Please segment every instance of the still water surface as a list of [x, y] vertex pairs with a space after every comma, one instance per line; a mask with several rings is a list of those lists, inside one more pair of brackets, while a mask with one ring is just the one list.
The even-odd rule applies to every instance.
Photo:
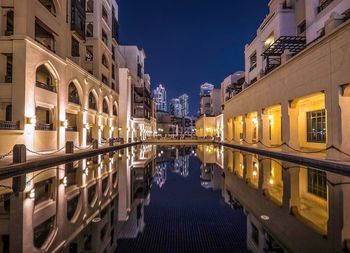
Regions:
[[93, 157], [16, 177], [0, 180], [0, 253], [39, 252], [91, 253], [138, 252], [349, 252], [350, 226], [349, 213], [350, 181], [349, 177], [258, 155], [213, 145], [186, 146], [159, 146], [141, 145], [109, 154]]

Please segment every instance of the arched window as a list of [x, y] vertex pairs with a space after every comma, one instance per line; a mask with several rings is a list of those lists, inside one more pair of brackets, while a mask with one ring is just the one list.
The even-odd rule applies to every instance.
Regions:
[[36, 71], [36, 86], [53, 92], [56, 92], [56, 82], [50, 72], [45, 65], [42, 65], [38, 67]]
[[34, 246], [37, 248], [41, 248], [44, 244], [50, 235], [54, 228], [55, 216], [52, 216], [52, 217], [48, 219], [34, 228], [33, 234], [33, 238]]
[[113, 105], [113, 114], [114, 116], [118, 116], [117, 106], [115, 105]]
[[40, 3], [51, 13], [55, 16], [56, 16], [56, 9], [54, 4], [52, 0], [39, 0]]
[[6, 116], [5, 120], [8, 121], [12, 121], [12, 105], [7, 105], [6, 108]]
[[103, 101], [103, 113], [104, 113], [108, 114], [109, 112], [108, 106], [109, 108], [107, 100], [105, 98]]
[[93, 23], [88, 23], [86, 29], [86, 37], [93, 37]]
[[97, 103], [95, 95], [94, 96], [93, 92], [90, 92], [89, 97], [89, 109], [97, 110]]
[[87, 0], [86, 5], [86, 12], [90, 13], [94, 12], [94, 1], [92, 0]]
[[79, 105], [80, 105], [80, 101], [78, 91], [74, 83], [72, 81], [69, 85], [68, 90], [68, 102], [73, 103]]
[[102, 63], [107, 69], [108, 67], [108, 62], [106, 57], [103, 53], [102, 58]]
[[5, 34], [6, 36], [10, 36], [13, 35], [14, 27], [14, 14], [13, 10], [11, 10], [6, 13], [6, 29]]

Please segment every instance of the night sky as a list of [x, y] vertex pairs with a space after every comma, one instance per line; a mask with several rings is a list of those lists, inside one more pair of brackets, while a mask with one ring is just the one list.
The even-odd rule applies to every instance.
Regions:
[[117, 0], [119, 6], [120, 40], [122, 44], [137, 45], [145, 49], [147, 57], [145, 65], [146, 72], [151, 75], [153, 90], [160, 82], [167, 88], [168, 101], [186, 92], [190, 97], [190, 113], [196, 115], [199, 105], [199, 86], [205, 82], [209, 82], [219, 87], [224, 78], [238, 70], [244, 70], [244, 46], [254, 38], [258, 27], [268, 12], [268, 0], [160, 0]]

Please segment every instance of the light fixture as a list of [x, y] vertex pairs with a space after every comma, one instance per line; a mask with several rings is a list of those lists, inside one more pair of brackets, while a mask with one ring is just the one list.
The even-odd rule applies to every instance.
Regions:
[[32, 199], [36, 198], [35, 197], [35, 188], [31, 189], [28, 193], [27, 191], [27, 198]]
[[272, 178], [269, 180], [269, 184], [272, 185], [274, 184], [274, 180]]
[[88, 123], [85, 124], [85, 129], [89, 130], [90, 128], [90, 124]]
[[119, 131], [121, 131], [123, 129], [119, 127], [118, 130]]
[[269, 115], [268, 117], [271, 122], [273, 119], [273, 115]]
[[105, 128], [104, 127], [103, 125], [100, 125], [99, 128], [101, 131]]
[[161, 150], [161, 154], [165, 153], [163, 152], [165, 151]]
[[262, 215], [260, 216], [262, 220], [267, 221], [271, 218], [270, 217], [266, 215]]
[[68, 121], [67, 120], [63, 120], [62, 122], [61, 120], [61, 127], [67, 128], [68, 126]]
[[26, 124], [35, 125], [36, 123], [36, 117], [34, 116], [32, 117], [26, 117]]
[[252, 174], [253, 174], [254, 177], [257, 176], [257, 171], [254, 170]]
[[253, 118], [252, 121], [253, 124], [257, 125], [258, 123], [258, 122], [257, 118]]
[[61, 184], [65, 186], [63, 187], [67, 187], [68, 181], [67, 177], [66, 176], [61, 179]]
[[111, 130], [112, 131], [114, 131], [114, 127], [112, 125]]

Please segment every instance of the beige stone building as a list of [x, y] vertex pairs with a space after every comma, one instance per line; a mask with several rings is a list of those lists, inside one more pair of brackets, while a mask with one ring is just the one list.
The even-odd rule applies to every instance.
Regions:
[[[122, 83], [124, 76], [120, 77], [124, 70], [134, 74], [139, 65], [129, 60], [134, 52], [126, 50], [119, 45], [118, 7], [116, 1], [108, 0], [101, 1], [93, 0], [82, 1], [78, 0], [60, 1], [52, 0], [1, 1], [0, 38], [0, 134], [1, 139], [0, 154], [10, 151], [14, 144], [22, 143], [32, 150], [38, 151], [59, 149], [64, 146], [66, 141], [72, 141], [78, 146], [88, 146], [94, 138], [100, 142], [112, 138], [121, 137], [128, 140], [123, 127], [119, 128], [120, 101], [125, 105], [125, 100], [119, 101], [119, 92], [126, 83]], [[150, 78], [145, 75], [142, 82], [149, 88]], [[148, 109], [150, 113], [146, 119], [153, 118], [152, 109]], [[151, 127], [146, 126], [147, 134], [151, 134]], [[140, 58], [143, 64], [144, 58]], [[138, 133], [134, 135], [146, 135]], [[141, 71], [143, 76], [143, 65]]]
[[[330, 3], [301, 1], [270, 1], [270, 13], [259, 28], [256, 39], [251, 44], [246, 46], [246, 83], [243, 90], [224, 103], [224, 113], [225, 141], [235, 143], [256, 144], [260, 146], [277, 147], [284, 143], [283, 149], [290, 150], [288, 146], [302, 151], [327, 149], [327, 157], [341, 159], [350, 158], [336, 150], [350, 153], [348, 115], [350, 80], [349, 68], [350, 64], [350, 24], [348, 20], [350, 7], [350, 1], [325, 1]], [[282, 19], [282, 26], [277, 26], [275, 19], [288, 13], [290, 20], [295, 20], [294, 27], [288, 34], [281, 34], [275, 31], [286, 25], [292, 26], [286, 20]], [[263, 46], [264, 42], [269, 44], [264, 51], [256, 51], [258, 56], [254, 64], [249, 57], [251, 48]], [[316, 25], [323, 31], [317, 37], [314, 29]], [[306, 21], [306, 27], [301, 27], [302, 23], [298, 24], [299, 19]], [[276, 36], [271, 40], [270, 35], [272, 30]], [[256, 67], [261, 75], [254, 75]], [[310, 15], [312, 7], [315, 14]], [[256, 44], [261, 41], [261, 45]]]

